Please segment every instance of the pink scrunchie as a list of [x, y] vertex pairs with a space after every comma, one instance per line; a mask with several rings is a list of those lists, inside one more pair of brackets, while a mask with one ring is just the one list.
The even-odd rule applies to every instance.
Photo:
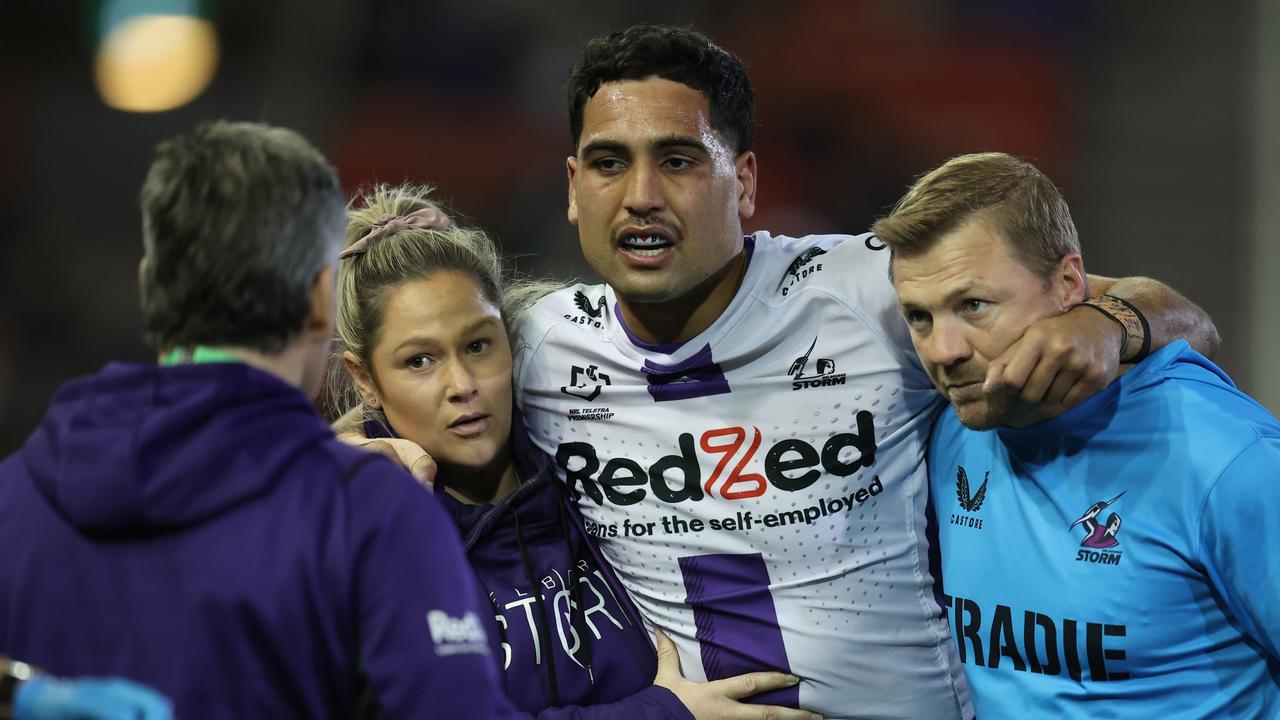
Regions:
[[403, 216], [385, 215], [378, 218], [369, 232], [342, 251], [338, 258], [344, 259], [367, 251], [371, 242], [385, 235], [407, 228], [430, 229], [445, 229], [452, 226], [452, 221], [446, 214], [435, 208], [428, 207]]

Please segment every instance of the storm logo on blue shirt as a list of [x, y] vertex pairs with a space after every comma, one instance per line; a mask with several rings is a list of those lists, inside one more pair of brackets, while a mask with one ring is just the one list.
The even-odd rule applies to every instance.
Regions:
[[1085, 537], [1077, 554], [1077, 561], [1085, 561], [1101, 564], [1118, 565], [1121, 557], [1120, 551], [1102, 552], [1118, 545], [1118, 534], [1123, 520], [1115, 511], [1110, 513], [1105, 524], [1098, 521], [1101, 513], [1121, 498], [1126, 493], [1122, 492], [1109, 500], [1095, 502], [1077, 519], [1069, 525], [1068, 530], [1072, 530], [1079, 524], [1085, 532]]

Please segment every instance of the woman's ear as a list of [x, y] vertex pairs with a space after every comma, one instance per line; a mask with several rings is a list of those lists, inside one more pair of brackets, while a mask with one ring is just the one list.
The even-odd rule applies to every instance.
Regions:
[[351, 351], [344, 351], [343, 356], [343, 363], [346, 370], [351, 377], [355, 386], [363, 401], [369, 408], [380, 409], [380, 401], [376, 385], [371, 374], [360, 360]]

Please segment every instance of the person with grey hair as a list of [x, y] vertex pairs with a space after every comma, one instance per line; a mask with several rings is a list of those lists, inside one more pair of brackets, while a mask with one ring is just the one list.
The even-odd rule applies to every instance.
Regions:
[[0, 624], [0, 648], [62, 675], [114, 674], [146, 682], [170, 697], [177, 715], [191, 717], [336, 717], [379, 708], [394, 717], [499, 717], [513, 712], [500, 689], [492, 643], [480, 620], [485, 610], [452, 524], [435, 499], [389, 460], [342, 445], [315, 412], [310, 397], [318, 390], [334, 329], [336, 264], [345, 226], [343, 193], [333, 167], [294, 131], [257, 124], [216, 122], [159, 145], [142, 189], [144, 251], [139, 274], [145, 330], [159, 357], [159, 364], [114, 364], [60, 388], [44, 420], [20, 450], [0, 465]]

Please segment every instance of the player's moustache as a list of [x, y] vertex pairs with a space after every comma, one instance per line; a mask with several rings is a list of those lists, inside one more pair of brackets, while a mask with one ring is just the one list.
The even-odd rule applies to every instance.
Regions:
[[615, 224], [612, 229], [612, 238], [620, 241], [624, 228], [633, 227], [657, 228], [670, 240], [674, 243], [679, 243], [683, 237], [680, 229], [669, 220], [659, 216], [642, 216], [633, 214]]

